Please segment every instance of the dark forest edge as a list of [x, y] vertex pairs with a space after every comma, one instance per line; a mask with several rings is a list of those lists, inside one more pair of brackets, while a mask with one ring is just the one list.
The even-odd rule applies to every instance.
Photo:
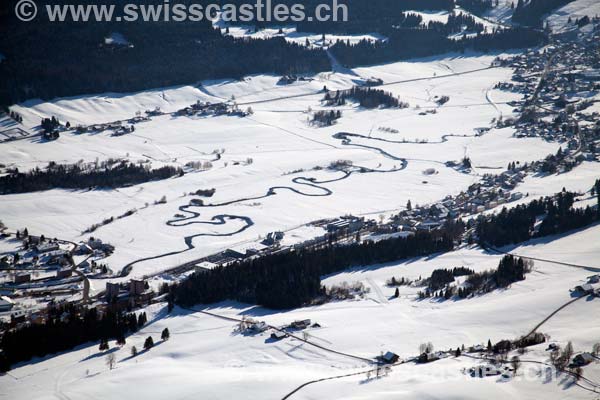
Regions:
[[477, 223], [476, 232], [480, 244], [485, 245], [502, 246], [521, 243], [536, 238], [563, 233], [588, 226], [600, 220], [600, 180], [597, 179], [591, 192], [597, 199], [596, 210], [589, 206], [582, 208], [574, 208], [575, 193], [564, 191], [553, 196], [538, 199], [510, 209], [504, 208], [499, 213], [480, 217]]
[[15, 330], [7, 330], [0, 339], [0, 373], [8, 371], [14, 363], [28, 361], [35, 357], [41, 357], [69, 350], [85, 343], [99, 341], [104, 344], [109, 339], [116, 339], [118, 344], [125, 345], [125, 336], [136, 332], [148, 322], [145, 314], [124, 313], [120, 311], [110, 310], [101, 316], [95, 308], [88, 309], [83, 306], [73, 304], [50, 309], [47, 321], [43, 324], [30, 324]]
[[[260, 305], [274, 309], [288, 309], [318, 302], [325, 293], [321, 283], [322, 276], [342, 271], [348, 268], [390, 262], [412, 257], [420, 257], [453, 250], [458, 235], [452, 235], [448, 232], [463, 230], [450, 228], [435, 232], [418, 232], [413, 236], [383, 240], [378, 242], [368, 241], [341, 246], [331, 244], [319, 249], [309, 249], [282, 254], [275, 254], [195, 273], [179, 284], [169, 287], [171, 301], [183, 306], [189, 306], [200, 303], [212, 303], [228, 299]], [[463, 226], [461, 221], [446, 224]]]
[[[206, 79], [241, 79], [245, 76], [258, 73], [293, 74], [315, 73], [330, 70], [331, 66], [324, 50], [288, 42], [281, 36], [265, 39], [236, 38], [223, 34], [208, 21], [168, 23], [163, 22], [99, 23], [80, 24], [69, 22], [54, 24], [41, 20], [35, 27], [19, 22], [13, 15], [13, 0], [0, 4], [0, 22], [5, 28], [5, 34], [0, 37], [0, 51], [5, 58], [0, 64], [0, 74], [7, 78], [0, 81], [0, 105], [6, 106], [32, 98], [48, 100], [53, 98], [103, 92], [132, 92], [161, 87], [190, 84]], [[340, 40], [331, 47], [332, 52], [342, 64], [351, 67], [454, 52], [503, 50], [536, 46], [544, 42], [546, 35], [542, 32], [524, 27], [488, 31], [471, 16], [461, 13], [451, 16], [446, 23], [434, 22], [424, 23], [421, 16], [403, 11], [414, 10], [454, 10], [455, 0], [376, 0], [369, 2], [361, 0], [346, 0], [352, 13], [348, 22], [315, 24], [304, 22], [296, 24], [299, 31], [330, 33], [356, 33], [375, 32], [387, 37], [386, 41], [370, 42], [365, 40], [353, 45]], [[104, 39], [109, 32], [120, 32], [132, 46], [105, 43]], [[473, 8], [487, 8], [489, 2], [484, 0], [457, 1]], [[466, 26], [476, 36], [451, 39], [447, 35], [459, 32]], [[71, 3], [65, 0], [52, 0], [53, 4]], [[307, 8], [318, 0], [305, 0]], [[162, 0], [150, 0], [146, 3], [162, 3]], [[47, 1], [40, 1], [40, 10]]]
[[70, 189], [116, 188], [184, 175], [183, 169], [170, 166], [165, 166], [153, 169], [148, 165], [110, 159], [99, 163], [57, 164], [51, 161], [45, 169], [36, 168], [24, 173], [20, 172], [16, 169], [10, 170], [8, 174], [0, 177], [0, 195], [33, 192], [59, 188]]
[[[321, 283], [321, 278], [351, 268], [364, 268], [368, 266], [453, 251], [464, 235], [465, 224], [460, 220], [448, 220], [441, 230], [429, 232], [418, 232], [412, 236], [386, 239], [377, 242], [365, 241], [342, 246], [333, 245], [333, 236], [331, 243], [320, 248], [266, 256], [195, 273], [178, 284], [162, 286], [161, 293], [167, 295], [169, 310], [176, 304], [185, 307], [197, 304], [207, 304], [227, 300], [235, 300], [263, 306], [273, 309], [289, 309], [322, 302], [327, 297], [326, 290]], [[102, 317], [96, 314], [94, 309], [86, 310], [84, 306], [70, 305], [68, 309], [59, 307], [46, 323], [7, 331], [0, 342], [0, 372], [6, 371], [15, 363], [70, 349], [87, 342], [114, 338], [123, 343], [126, 334], [134, 332], [146, 321], [141, 322], [132, 315], [112, 311]], [[511, 235], [516, 235], [522, 242], [532, 238], [564, 232], [575, 228], [588, 226], [600, 219], [598, 210], [573, 208], [574, 194], [563, 190], [555, 196], [541, 199], [475, 221], [477, 233], [482, 231], [485, 239], [492, 232], [503, 232], [498, 240], [501, 244]], [[506, 255], [501, 260], [497, 269], [478, 272], [463, 267], [435, 271], [426, 281], [427, 289], [421, 294], [421, 298], [431, 297], [448, 298], [455, 296], [460, 299], [489, 292], [498, 288], [504, 288], [524, 279], [532, 264], [520, 257]], [[545, 214], [546, 227], [532, 234], [531, 225], [532, 218]], [[457, 276], [465, 276], [470, 285], [468, 289], [447, 286]], [[600, 204], [600, 180], [597, 180], [591, 192]], [[403, 278], [393, 278], [387, 283], [394, 286], [410, 283]], [[517, 228], [516, 232], [505, 232], [506, 226]]]

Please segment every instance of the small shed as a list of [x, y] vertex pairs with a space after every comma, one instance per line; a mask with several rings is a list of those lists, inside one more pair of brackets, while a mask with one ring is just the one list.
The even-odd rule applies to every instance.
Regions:
[[298, 329], [304, 329], [308, 328], [311, 324], [311, 320], [309, 319], [304, 319], [306, 320], [301, 320], [293, 321], [290, 325], [291, 328]]
[[287, 335], [286, 333], [279, 331], [273, 331], [270, 336], [271, 339], [275, 340], [279, 340], [283, 339], [288, 336]]
[[386, 353], [381, 356], [381, 360], [386, 363], [388, 364], [392, 364], [397, 362], [399, 360], [399, 356], [396, 354], [390, 351], [387, 351]]

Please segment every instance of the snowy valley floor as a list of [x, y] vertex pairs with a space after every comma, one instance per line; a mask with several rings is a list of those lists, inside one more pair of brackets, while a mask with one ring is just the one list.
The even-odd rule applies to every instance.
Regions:
[[[373, 368], [367, 362], [334, 354], [292, 338], [273, 342], [267, 333], [251, 336], [235, 333], [236, 322], [178, 308], [168, 316], [163, 303], [147, 308], [150, 323], [136, 334], [127, 338], [127, 345], [119, 349], [110, 344], [117, 359], [116, 368], [110, 372], [105, 364], [105, 354], [98, 351], [95, 343], [77, 350], [16, 368], [0, 379], [2, 393], [12, 399], [108, 399], [134, 396], [149, 399], [200, 397], [204, 399], [241, 398], [279, 399], [307, 381], [355, 373], [359, 375], [312, 384], [290, 396], [295, 399], [333, 398], [338, 399], [397, 399], [444, 398], [595, 399], [594, 394], [573, 384], [569, 377], [560, 376], [550, 379], [538, 364], [525, 364], [516, 378], [504, 380], [497, 377], [473, 378], [462, 371], [481, 362], [468, 357], [448, 358], [425, 365], [406, 364], [393, 367], [388, 376], [376, 379], [360, 372]], [[595, 240], [600, 233], [599, 225], [570, 234], [530, 243], [510, 250], [518, 254], [580, 264], [591, 268], [581, 269], [538, 261], [526, 280], [513, 284], [510, 288], [470, 299], [454, 301], [416, 300], [417, 288], [404, 287], [398, 299], [393, 298], [393, 289], [384, 285], [391, 276], [414, 278], [428, 275], [433, 269], [465, 266], [478, 271], [496, 267], [500, 256], [485, 253], [475, 248], [465, 248], [442, 255], [392, 264], [360, 267], [326, 278], [324, 284], [359, 281], [372, 288], [366, 299], [338, 302], [284, 312], [277, 312], [236, 303], [221, 303], [202, 310], [233, 318], [252, 317], [277, 326], [308, 317], [322, 328], [309, 328], [310, 340], [324, 347], [370, 359], [390, 349], [405, 358], [417, 355], [419, 343], [431, 342], [440, 350], [520, 337], [571, 297], [569, 290], [600, 269], [600, 251]], [[585, 298], [559, 312], [538, 330], [550, 336], [550, 341], [563, 345], [572, 340], [576, 352], [590, 350], [600, 337], [600, 328], [595, 317], [600, 311], [600, 299]], [[141, 348], [148, 334], [158, 340], [163, 327], [169, 327], [172, 338], [135, 357], [130, 357], [130, 346]], [[522, 359], [547, 362], [546, 343], [529, 349]], [[594, 382], [600, 382], [600, 363], [584, 367], [584, 376]]]

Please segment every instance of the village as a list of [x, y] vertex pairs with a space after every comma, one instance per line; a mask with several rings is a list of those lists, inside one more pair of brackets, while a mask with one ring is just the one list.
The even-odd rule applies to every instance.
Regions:
[[[179, 274], [210, 269], [254, 257], [348, 243], [365, 240], [379, 240], [393, 236], [408, 236], [420, 231], [433, 231], [442, 227], [447, 220], [468, 219], [525, 198], [529, 194], [518, 191], [518, 185], [530, 174], [564, 173], [585, 161], [597, 161], [600, 154], [600, 112], [594, 108], [598, 101], [589, 99], [600, 90], [600, 56], [598, 51], [600, 31], [583, 42], [557, 40], [544, 51], [532, 51], [496, 62], [514, 68], [513, 81], [498, 83], [497, 88], [523, 93], [523, 101], [513, 106], [520, 107], [517, 119], [497, 119], [497, 126], [514, 126], [517, 137], [538, 137], [565, 144], [557, 154], [550, 154], [546, 159], [526, 164], [516, 160], [503, 172], [497, 174], [485, 173], [479, 181], [457, 195], [449, 195], [437, 202], [419, 206], [408, 203], [404, 209], [385, 220], [366, 219], [349, 215], [311, 222], [307, 225], [322, 229], [322, 234], [292, 245], [282, 245], [285, 232], [269, 232], [262, 240], [232, 247], [218, 253], [188, 262], [163, 272]], [[26, 229], [11, 235], [3, 232], [3, 240], [22, 240], [21, 250], [1, 257], [2, 303], [0, 307], [6, 326], [39, 320], [45, 309], [66, 302], [81, 302], [98, 307], [114, 306], [129, 309], [160, 300], [160, 296], [152, 290], [144, 279], [133, 279], [128, 283], [110, 283], [115, 276], [109, 266], [102, 264], [102, 259], [113, 252], [112, 246], [92, 237], [79, 244], [27, 234]], [[198, 102], [176, 112], [176, 116], [238, 115], [248, 115], [252, 110], [241, 112], [233, 99], [229, 102], [214, 104]], [[117, 135], [133, 132], [136, 125], [164, 113], [158, 108], [143, 113], [139, 112], [131, 120], [74, 128], [80, 133], [110, 129]], [[107, 278], [106, 289], [92, 299], [86, 291], [89, 278]], [[447, 161], [447, 165], [465, 173], [471, 173], [470, 160], [466, 157], [461, 161]]]
[[[109, 310], [133, 310], [166, 300], [166, 293], [152, 288], [148, 280], [166, 273], [178, 277], [268, 255], [294, 252], [334, 245], [339, 246], [368, 240], [375, 241], [393, 237], [404, 237], [440, 229], [449, 221], [475, 219], [480, 215], [528, 198], [528, 193], [519, 192], [519, 186], [528, 176], [566, 173], [581, 163], [600, 161], [600, 101], [593, 97], [600, 91], [600, 31], [583, 42], [557, 40], [543, 51], [531, 51], [497, 62], [514, 69], [512, 81], [498, 83], [497, 88], [522, 94], [524, 100], [513, 103], [519, 118], [500, 118], [494, 122], [497, 127], [514, 127], [517, 138], [536, 137], [562, 144], [560, 152], [529, 164], [516, 160], [508, 165], [504, 172], [483, 174], [478, 181], [456, 195], [449, 195], [432, 204], [414, 205], [409, 202], [403, 209], [388, 217], [377, 219], [348, 215], [308, 222], [307, 226], [321, 229], [322, 234], [293, 244], [284, 244], [286, 232], [273, 230], [256, 241], [232, 246], [220, 252], [196, 259], [152, 275], [128, 279], [127, 272], [116, 274], [102, 261], [115, 250], [112, 245], [92, 236], [78, 243], [47, 237], [39, 233], [31, 234], [25, 229], [14, 232], [0, 229], [1, 240], [18, 242], [19, 251], [0, 254], [0, 332], [27, 324], [43, 324], [50, 310], [68, 304], [77, 304], [96, 309], [101, 315]], [[508, 342], [487, 348], [480, 344], [456, 350], [433, 351], [432, 346], [421, 349], [418, 356], [402, 360], [390, 350], [375, 357], [382, 365], [408, 362], [427, 363], [465, 352], [473, 354], [504, 354], [513, 349], [525, 347], [518, 343]], [[312, 331], [320, 328], [319, 323], [306, 319], [293, 321], [283, 326], [272, 326], [263, 321], [247, 318], [237, 325], [238, 332], [245, 335], [266, 335], [270, 341], [279, 341], [300, 333], [304, 341], [309, 340]], [[213, 104], [198, 102], [175, 112], [173, 116], [200, 117], [226, 115], [243, 117], [252, 114], [252, 108], [242, 111], [233, 98], [227, 102]], [[138, 114], [130, 120], [72, 128], [79, 134], [112, 130], [114, 137], [135, 132], [135, 125], [164, 114], [158, 107]], [[500, 363], [487, 363], [464, 373], [474, 377], [497, 376], [509, 377], [517, 369]], [[600, 275], [594, 275], [571, 290], [582, 295], [600, 296]], [[445, 165], [467, 174], [473, 172], [470, 160], [466, 157], [460, 161], [448, 161]], [[573, 366], [585, 366], [598, 357], [585, 351], [572, 359]], [[90, 279], [105, 280], [105, 289], [94, 295], [90, 295]], [[284, 75], [281, 84], [288, 84], [300, 78]], [[543, 343], [547, 338], [534, 335], [535, 344]], [[375, 86], [382, 83], [378, 80], [370, 83]], [[436, 172], [424, 171], [424, 176]], [[466, 242], [470, 239], [465, 235], [462, 239]]]

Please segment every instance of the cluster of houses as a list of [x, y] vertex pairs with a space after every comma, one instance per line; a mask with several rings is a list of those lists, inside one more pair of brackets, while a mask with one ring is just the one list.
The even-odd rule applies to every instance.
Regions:
[[139, 110], [135, 116], [127, 120], [120, 120], [111, 122], [86, 125], [77, 125], [74, 130], [77, 134], [90, 133], [98, 133], [106, 131], [113, 131], [112, 136], [121, 136], [135, 131], [135, 124], [143, 122], [150, 121], [152, 116], [156, 116], [164, 114], [163, 113], [159, 106], [152, 110], [146, 110], [143, 115]]
[[314, 79], [308, 77], [298, 76], [294, 74], [289, 74], [291, 75], [285, 75], [280, 78], [277, 83], [279, 85], [288, 85], [298, 81], [311, 81]]
[[448, 218], [456, 218], [460, 216], [471, 215], [481, 213], [507, 203], [519, 200], [524, 196], [521, 192], [513, 191], [517, 184], [522, 181], [525, 174], [521, 171], [507, 171], [497, 175], [485, 175], [480, 182], [473, 184], [466, 190], [455, 196], [449, 195], [439, 202], [405, 210], [393, 216], [390, 223], [378, 226], [377, 230], [381, 233], [404, 231], [414, 232], [419, 231], [432, 231], [441, 227]]
[[586, 283], [575, 286], [572, 290], [576, 293], [579, 293], [585, 295], [590, 295], [600, 297], [600, 275], [593, 275], [588, 277]]
[[374, 87], [383, 85], [385, 83], [384, 82], [381, 78], [373, 77], [369, 77], [371, 78], [367, 78], [364, 82], [364, 86], [370, 87]]
[[[0, 312], [9, 312], [11, 319], [26, 322], [32, 322], [45, 312], [46, 308], [81, 292], [82, 288], [80, 283], [84, 275], [95, 271], [95, 259], [104, 258], [113, 251], [114, 247], [96, 238], [90, 238], [77, 244], [28, 234], [27, 230], [19, 230], [16, 236], [23, 242], [20, 250], [5, 254], [0, 259]], [[73, 259], [78, 256], [84, 257], [84, 261], [78, 262]]]
[[[497, 88], [522, 93], [525, 101], [519, 104], [523, 106], [521, 115], [517, 120], [507, 119], [498, 123], [515, 125], [517, 137], [537, 137], [565, 144], [563, 157], [549, 160], [553, 165], [544, 165], [544, 171], [566, 172], [582, 161], [599, 161], [598, 146], [600, 142], [600, 114], [594, 106], [599, 100], [595, 100], [593, 94], [600, 90], [600, 33], [596, 32], [594, 37], [564, 43], [557, 41], [555, 46], [549, 46], [545, 51], [532, 51], [513, 57], [508, 64], [514, 68], [513, 82], [502, 82], [497, 84]], [[540, 167], [541, 163], [536, 163], [533, 167]]]
[[[318, 328], [321, 326], [317, 323], [312, 323], [310, 319], [305, 319], [303, 320], [296, 320], [287, 325], [280, 328], [273, 328], [269, 337], [273, 340], [280, 340], [288, 336], [290, 332], [301, 331], [309, 328]], [[239, 324], [238, 328], [239, 332], [249, 335], [260, 334], [272, 328], [272, 327], [267, 324], [263, 321], [259, 321], [251, 318], [244, 318]]]
[[190, 265], [193, 265], [196, 271], [209, 270], [218, 266], [222, 266], [254, 257], [258, 257], [269, 254], [285, 251], [290, 251], [289, 247], [281, 247], [281, 241], [285, 236], [284, 232], [278, 231], [269, 232], [261, 242], [255, 242], [240, 244], [198, 260], [193, 261]]
[[61, 279], [70, 276], [71, 266], [71, 254], [65, 244], [61, 243], [55, 239], [47, 239], [42, 236], [32, 236], [19, 233], [23, 240], [23, 249], [15, 252], [4, 255], [0, 260], [0, 266], [5, 270], [4, 275], [11, 273], [12, 277], [12, 284], [17, 285], [24, 284], [32, 281], [32, 275], [36, 275], [45, 274], [40, 280], [45, 280], [53, 278], [48, 273], [56, 270], [54, 278]]
[[243, 117], [252, 114], [252, 110], [249, 108], [245, 111], [240, 109], [234, 101], [233, 103], [227, 102], [214, 103], [206, 102], [201, 102], [199, 99], [197, 102], [181, 109], [176, 111], [173, 115], [178, 116], [211, 116], [209, 115], [217, 116], [226, 115]]

